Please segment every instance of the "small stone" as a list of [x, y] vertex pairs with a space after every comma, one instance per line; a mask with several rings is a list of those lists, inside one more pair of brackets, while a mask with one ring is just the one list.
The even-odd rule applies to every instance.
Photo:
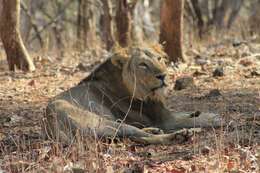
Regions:
[[218, 67], [214, 70], [213, 75], [213, 77], [220, 77], [224, 76], [224, 71], [223, 67]]
[[234, 48], [235, 47], [238, 47], [243, 44], [247, 44], [247, 42], [245, 41], [238, 40], [234, 40], [232, 44]]
[[7, 116], [0, 116], [0, 124], [6, 123], [11, 121], [11, 118]]
[[88, 70], [87, 66], [82, 63], [79, 63], [76, 68], [80, 70], [81, 71], [87, 71]]
[[221, 96], [221, 94], [219, 90], [217, 89], [214, 89], [210, 90], [210, 92], [205, 96], [208, 97], [217, 97]]
[[206, 146], [205, 147], [201, 149], [201, 153], [204, 155], [208, 155], [211, 149], [209, 148], [211, 147]]
[[193, 77], [186, 76], [188, 77], [183, 77], [176, 80], [174, 88], [174, 90], [180, 90], [185, 89], [191, 87], [195, 86], [194, 85], [194, 82]]
[[259, 70], [255, 70], [251, 71], [251, 76], [257, 76], [255, 77], [260, 76], [260, 70], [258, 71]]
[[194, 56], [195, 64], [200, 65], [204, 65], [209, 64], [209, 60], [205, 57], [198, 55], [195, 57]]

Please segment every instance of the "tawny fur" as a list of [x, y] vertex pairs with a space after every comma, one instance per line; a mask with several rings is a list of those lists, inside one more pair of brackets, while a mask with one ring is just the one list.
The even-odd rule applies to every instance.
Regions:
[[148, 133], [141, 128], [153, 127], [161, 129], [168, 134], [182, 128], [189, 128], [197, 126], [209, 127], [212, 126], [219, 126], [220, 120], [216, 114], [208, 113], [202, 113], [196, 117], [192, 116], [194, 114], [187, 112], [175, 113], [168, 110], [165, 105], [163, 91], [166, 85], [164, 78], [166, 74], [166, 66], [164, 60], [166, 55], [157, 47], [131, 47], [133, 48], [124, 49], [117, 51], [101, 64], [87, 77], [74, 87], [62, 93], [51, 100], [47, 107], [44, 128], [50, 138], [63, 141], [71, 141], [78, 130], [83, 135], [103, 137], [127, 137], [157, 143], [171, 143], [174, 138], [175, 133], [168, 135], [156, 135]]

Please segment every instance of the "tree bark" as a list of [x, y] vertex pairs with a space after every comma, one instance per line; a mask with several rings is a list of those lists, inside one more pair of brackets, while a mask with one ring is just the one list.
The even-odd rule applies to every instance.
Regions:
[[231, 6], [231, 11], [230, 15], [228, 19], [227, 26], [227, 28], [230, 28], [238, 15], [243, 4], [244, 0], [236, 0], [235, 2], [234, 0]]
[[88, 17], [89, 17], [87, 13], [87, 1], [83, 0], [78, 0], [78, 11], [77, 28], [77, 37], [79, 42], [78, 45], [80, 49], [83, 49], [87, 47], [88, 42], [88, 38], [87, 34], [89, 30], [90, 25], [89, 27]]
[[204, 25], [203, 17], [199, 6], [199, 1], [197, 0], [191, 0], [192, 6], [193, 4], [194, 11], [196, 15], [197, 19], [197, 22], [199, 37], [202, 38], [203, 29]]
[[260, 26], [260, 10], [259, 12], [260, 6], [260, 0], [259, 0], [253, 4], [252, 13], [249, 18], [249, 26], [250, 30], [249, 30], [251, 35], [254, 36], [252, 35], [257, 35], [257, 41], [260, 41], [260, 28], [259, 30]]
[[111, 26], [111, 22], [112, 18], [110, 14], [109, 0], [101, 0], [103, 7], [103, 12], [100, 18], [100, 24], [102, 36], [101, 37], [104, 42], [106, 46], [106, 50], [110, 50], [114, 44], [114, 41], [112, 35]]
[[217, 15], [219, 8], [219, 6], [220, 0], [215, 0], [213, 1], [214, 3], [212, 11], [212, 17], [209, 21], [208, 19], [207, 25], [209, 26], [215, 23]]
[[34, 71], [35, 67], [23, 43], [20, 33], [19, 29], [20, 9], [20, 0], [0, 0], [0, 4], [2, 4], [2, 8], [0, 11], [0, 20], [0, 35], [7, 57], [8, 64], [9, 66], [9, 70], [14, 71], [15, 71], [15, 67], [24, 71]]
[[33, 28], [36, 36], [40, 44], [41, 48], [45, 47], [44, 46], [44, 42], [39, 31], [39, 29], [36, 22], [33, 17], [30, 11], [26, 5], [25, 3], [21, 2], [21, 8], [24, 12], [27, 18], [26, 20], [27, 20], [26, 24], [29, 25], [29, 26], [25, 35], [27, 36], [24, 37], [26, 42], [26, 40], [28, 40], [31, 28]]
[[164, 0], [161, 9], [160, 18], [161, 16], [160, 31], [160, 42], [164, 47], [166, 53], [168, 54], [170, 61], [177, 62], [181, 61], [184, 62], [183, 47], [182, 43], [183, 41], [182, 35], [183, 25], [183, 15], [184, 1], [182, 0]]
[[217, 28], [220, 28], [224, 26], [224, 19], [227, 13], [229, 6], [230, 1], [226, 0], [222, 0], [222, 1], [219, 8], [218, 9], [216, 13], [216, 17], [214, 21], [215, 21], [215, 26], [216, 24]]
[[131, 16], [129, 7], [127, 3], [127, 0], [117, 0], [116, 7], [117, 7], [115, 19], [117, 32], [117, 36], [118, 42], [121, 47], [126, 47], [129, 45], [130, 41], [130, 33], [131, 27], [130, 23], [131, 19]]
[[89, 47], [94, 46], [96, 39], [96, 27], [95, 29], [96, 23], [96, 17], [95, 19], [93, 8], [91, 4], [95, 3], [94, 2], [94, 0], [78, 0], [78, 7], [77, 26], [77, 30], [78, 46], [80, 49], [84, 49]]

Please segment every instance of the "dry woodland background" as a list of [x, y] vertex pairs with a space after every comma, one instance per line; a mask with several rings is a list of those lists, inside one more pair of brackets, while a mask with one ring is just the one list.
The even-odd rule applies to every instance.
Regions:
[[[86, 172], [123, 172], [127, 173], [156, 172], [182, 173], [191, 172], [209, 172], [256, 173], [260, 171], [260, 30], [260, 0], [77, 0], [0, 0], [0, 34], [1, 38], [0, 49], [0, 172], [71, 172], [75, 173]], [[132, 44], [148, 44], [161, 43], [169, 57], [171, 63], [168, 67], [170, 84], [167, 99], [169, 108], [175, 111], [192, 111], [196, 110], [219, 113], [228, 123], [217, 129], [204, 129], [186, 142], [178, 145], [141, 145], [126, 139], [118, 139], [114, 141], [89, 138], [81, 139], [70, 145], [63, 145], [43, 138], [40, 124], [45, 112], [46, 105], [49, 99], [75, 85], [88, 75], [95, 66], [99, 64], [112, 52], [114, 47], [126, 47]]]

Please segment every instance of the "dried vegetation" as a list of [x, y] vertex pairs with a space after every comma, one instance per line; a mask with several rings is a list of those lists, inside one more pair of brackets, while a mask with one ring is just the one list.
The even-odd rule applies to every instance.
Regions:
[[[199, 49], [187, 49], [186, 53], [189, 63], [178, 66], [169, 66], [169, 82], [170, 80], [168, 103], [170, 108], [176, 111], [193, 110], [219, 112], [229, 123], [218, 129], [205, 129], [184, 144], [169, 146], [142, 146], [128, 140], [112, 141], [100, 141], [93, 139], [83, 139], [79, 136], [76, 141], [67, 147], [44, 139], [41, 134], [40, 123], [48, 100], [59, 93], [76, 84], [90, 72], [93, 67], [104, 59], [108, 53], [98, 49], [92, 50], [81, 53], [76, 52], [68, 53], [61, 59], [55, 55], [42, 54], [33, 56], [37, 68], [36, 72], [27, 74], [8, 72], [6, 63], [1, 63], [0, 81], [0, 161], [1, 169], [10, 172], [170, 172], [174, 173], [195, 172], [258, 172], [260, 160], [260, 114], [259, 110], [260, 96], [260, 53], [260, 44], [253, 41], [240, 41], [228, 40], [214, 43], [197, 46]], [[183, 77], [193, 78], [191, 86], [181, 90], [174, 90], [174, 81]], [[214, 70], [220, 67], [223, 71], [223, 75], [213, 77]]]

